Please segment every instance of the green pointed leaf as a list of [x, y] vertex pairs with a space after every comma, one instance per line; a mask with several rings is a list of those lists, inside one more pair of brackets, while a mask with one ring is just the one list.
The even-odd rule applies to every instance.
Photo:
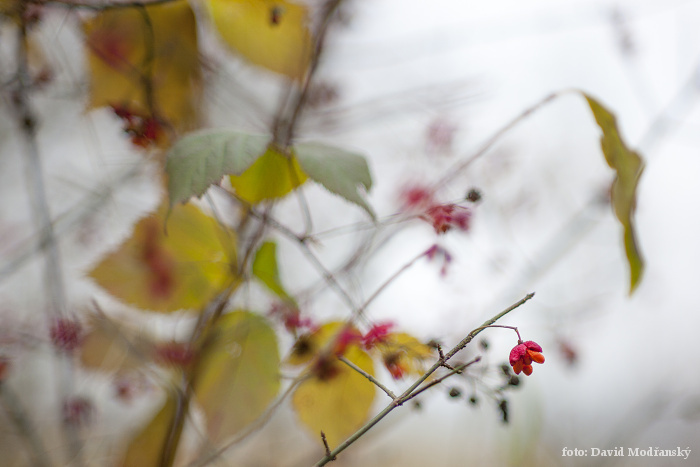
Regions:
[[276, 255], [276, 243], [272, 241], [266, 241], [260, 247], [256, 253], [253, 263], [252, 268], [253, 275], [259, 279], [274, 293], [284, 300], [292, 300], [284, 288], [280, 281]]
[[178, 141], [168, 153], [165, 170], [168, 175], [168, 190], [171, 207], [178, 203], [187, 201], [192, 196], [200, 197], [204, 194], [211, 184], [219, 182], [225, 175], [240, 174], [250, 167], [257, 158], [265, 152], [270, 138], [264, 135], [256, 135], [226, 130], [207, 130], [189, 134]]
[[280, 361], [275, 333], [263, 317], [249, 312], [237, 311], [223, 316], [216, 325], [212, 339], [208, 341], [202, 354], [193, 383], [196, 400], [205, 413], [207, 430], [210, 439], [215, 443], [232, 436], [262, 415], [277, 394], [280, 386], [279, 371]]
[[341, 149], [319, 143], [302, 143], [294, 146], [294, 151], [304, 172], [313, 180], [323, 186], [328, 190], [361, 207], [374, 219], [376, 218], [374, 211], [365, 199], [363, 191], [367, 192], [371, 189], [372, 181], [367, 161], [363, 156]]
[[601, 147], [609, 166], [617, 172], [611, 190], [611, 200], [614, 212], [624, 229], [624, 245], [630, 271], [630, 295], [639, 284], [644, 270], [644, 262], [636, 238], [633, 215], [636, 203], [636, 189], [643, 170], [644, 165], [640, 155], [629, 149], [622, 140], [614, 115], [593, 98], [585, 94], [584, 95], [603, 134], [601, 140]]

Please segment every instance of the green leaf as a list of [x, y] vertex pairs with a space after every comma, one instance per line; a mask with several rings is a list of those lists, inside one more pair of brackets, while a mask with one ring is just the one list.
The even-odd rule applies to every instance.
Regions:
[[269, 146], [266, 152], [240, 175], [231, 175], [230, 182], [238, 197], [251, 204], [256, 204], [262, 201], [284, 197], [306, 181], [308, 177], [302, 170], [296, 158], [287, 156], [274, 147]]
[[219, 182], [225, 175], [240, 174], [250, 167], [257, 158], [264, 153], [270, 140], [269, 136], [243, 133], [229, 130], [207, 130], [189, 134], [178, 141], [168, 153], [165, 170], [168, 175], [168, 190], [171, 207], [178, 203], [187, 201], [192, 196], [201, 197], [211, 184]]
[[263, 317], [249, 312], [237, 311], [223, 316], [216, 325], [212, 339], [208, 341], [201, 357], [193, 383], [195, 397], [205, 414], [208, 435], [214, 443], [221, 441], [235, 434], [262, 415], [265, 410], [278, 393], [280, 385], [279, 370], [280, 361], [275, 333]]
[[272, 241], [266, 241], [261, 245], [256, 254], [253, 262], [252, 269], [253, 275], [259, 279], [274, 293], [284, 300], [293, 301], [284, 288], [280, 281], [276, 255], [276, 243]]
[[366, 159], [362, 156], [345, 150], [318, 143], [302, 143], [294, 146], [294, 152], [297, 157], [302, 168], [311, 179], [325, 187], [329, 191], [342, 197], [348, 201], [362, 207], [374, 220], [376, 217], [374, 211], [364, 198], [361, 188], [368, 193], [371, 188], [372, 179]]
[[644, 165], [640, 155], [629, 149], [622, 140], [614, 115], [593, 98], [585, 94], [584, 95], [603, 134], [601, 140], [601, 146], [607, 162], [610, 167], [615, 170], [616, 176], [613, 182], [611, 192], [611, 202], [616, 216], [624, 228], [624, 245], [630, 271], [630, 295], [639, 284], [644, 270], [644, 262], [636, 238], [633, 215], [636, 203], [636, 189], [643, 170]]

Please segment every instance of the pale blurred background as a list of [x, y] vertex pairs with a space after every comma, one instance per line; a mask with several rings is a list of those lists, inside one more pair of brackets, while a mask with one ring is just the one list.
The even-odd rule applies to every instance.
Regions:
[[[616, 114], [623, 137], [647, 162], [638, 192], [637, 229], [647, 268], [642, 283], [630, 298], [621, 229], [604, 200], [612, 177], [599, 148], [599, 131], [583, 98], [567, 93], [521, 122], [485, 155], [440, 192], [444, 201], [458, 201], [474, 186], [484, 197], [475, 207], [471, 230], [437, 237], [430, 226], [416, 221], [400, 230], [348, 280], [356, 294], [366, 297], [386, 278], [436, 241], [455, 257], [444, 278], [437, 263], [419, 262], [383, 293], [367, 312], [374, 321], [391, 321], [419, 337], [453, 344], [488, 318], [533, 290], [537, 296], [500, 323], [519, 327], [524, 339], [541, 343], [547, 360], [518, 389], [508, 392], [510, 423], [503, 425], [497, 404], [464, 379], [452, 381], [422, 398], [420, 410], [408, 406], [393, 413], [332, 465], [680, 466], [700, 464], [700, 376], [697, 355], [699, 263], [700, 135], [700, 2], [667, 0], [465, 1], [348, 0], [344, 24], [333, 31], [319, 77], [337, 96], [330, 104], [308, 114], [301, 133], [302, 139], [320, 139], [365, 153], [369, 159], [375, 183], [370, 200], [381, 218], [398, 210], [400, 191], [409, 184], [436, 182], [518, 114], [552, 92], [576, 87], [596, 97]], [[75, 23], [59, 10], [42, 25], [42, 40], [58, 51], [49, 58], [57, 79], [35, 101], [43, 119], [40, 131], [47, 182], [62, 248], [67, 292], [71, 303], [85, 306], [100, 291], [82, 278], [84, 271], [128, 234], [131, 221], [157, 205], [158, 190], [148, 169], [120, 180], [139, 161], [108, 110], [83, 113], [84, 71]], [[6, 333], [28, 333], [41, 322], [42, 267], [24, 241], [32, 227], [13, 122], [6, 114], [0, 122], [0, 191], [1, 317]], [[203, 31], [202, 41], [210, 68], [204, 106], [209, 125], [264, 131], [271, 120], [280, 80], [227, 56], [211, 32]], [[322, 453], [318, 441], [300, 429], [286, 408], [247, 444], [230, 450], [238, 465], [300, 466], [313, 464]], [[91, 434], [106, 443], [147, 416], [148, 399], [125, 408], [109, 398], [110, 384], [94, 377], [76, 383], [103, 400]], [[366, 220], [359, 210], [315, 187], [307, 188], [317, 232]], [[43, 383], [52, 361], [31, 358], [11, 383], [32, 401], [39, 421], [55, 402]], [[562, 458], [562, 448], [616, 448], [691, 448], [689, 460], [669, 458]], [[489, 349], [471, 345], [469, 355], [482, 354], [488, 369], [482, 380], [493, 386], [515, 340], [511, 330], [493, 329], [483, 333]], [[282, 273], [289, 290], [298, 291], [315, 282], [313, 271], [293, 245], [280, 240]], [[364, 236], [341, 233], [324, 237], [323, 260], [337, 266]], [[319, 318], [344, 317], [346, 312], [332, 292], [319, 294], [309, 311]], [[277, 215], [291, 225], [300, 224], [296, 201], [282, 202]], [[11, 58], [11, 41], [0, 41], [5, 63]], [[446, 392], [459, 386], [463, 397], [451, 399]], [[30, 260], [19, 265], [12, 263], [26, 251]], [[467, 402], [474, 393], [480, 401], [474, 407]], [[377, 408], [387, 402], [377, 395]]]

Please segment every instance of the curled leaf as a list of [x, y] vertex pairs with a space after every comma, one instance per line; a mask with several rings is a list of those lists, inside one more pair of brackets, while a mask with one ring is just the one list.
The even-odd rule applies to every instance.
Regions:
[[614, 213], [624, 229], [624, 244], [630, 272], [630, 295], [639, 284], [644, 270], [644, 261], [641, 254], [636, 237], [633, 215], [636, 203], [636, 191], [644, 166], [641, 156], [626, 146], [620, 135], [615, 116], [592, 97], [584, 94], [598, 125], [602, 129], [601, 147], [608, 165], [617, 172], [611, 188], [611, 200]]

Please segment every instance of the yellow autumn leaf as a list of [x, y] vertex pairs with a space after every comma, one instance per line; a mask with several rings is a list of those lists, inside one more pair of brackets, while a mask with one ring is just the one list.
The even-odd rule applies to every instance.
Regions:
[[86, 368], [109, 372], [120, 372], [141, 367], [146, 362], [152, 351], [153, 345], [152, 341], [137, 330], [102, 315], [91, 315], [88, 321], [88, 330], [81, 343], [79, 356], [81, 364]]
[[234, 435], [262, 414], [277, 394], [280, 386], [279, 369], [280, 362], [275, 333], [263, 317], [249, 312], [237, 311], [226, 315], [220, 319], [216, 326], [212, 339], [207, 342], [198, 365], [193, 383], [195, 397], [206, 417], [206, 424], [209, 437], [215, 443]]
[[157, 212], [137, 222], [131, 237], [115, 251], [105, 257], [89, 274], [100, 286], [122, 301], [142, 309], [163, 312], [170, 312], [181, 309], [196, 309], [209, 302], [214, 296], [235, 279], [232, 267], [235, 263], [235, 240], [230, 232], [225, 230], [212, 218], [201, 212], [195, 205], [175, 205], [167, 218], [167, 235], [164, 231], [167, 205], [163, 205]]
[[167, 129], [179, 132], [195, 127], [198, 119], [198, 106], [201, 94], [201, 81], [195, 17], [187, 1], [181, 0], [142, 8], [120, 8], [102, 12], [84, 23], [90, 81], [90, 93], [88, 107], [117, 106], [143, 118], [153, 117], [161, 121]]
[[[130, 442], [124, 454], [123, 459], [118, 465], [122, 467], [148, 467], [161, 465], [161, 453], [167, 437], [169, 436], [171, 425], [176, 413], [176, 401], [174, 396], [168, 394], [168, 397], [160, 410], [156, 413], [154, 417]], [[172, 441], [177, 445], [177, 440]]]
[[273, 147], [269, 147], [265, 153], [261, 156], [247, 169], [240, 175], [230, 175], [230, 182], [238, 197], [249, 203], [255, 204], [265, 200], [283, 197], [306, 181], [307, 177], [294, 157], [288, 158]]
[[[368, 418], [376, 392], [375, 386], [363, 376], [340, 361], [334, 356], [328, 356], [329, 360], [320, 367], [317, 365], [310, 377], [299, 384], [292, 397], [292, 404], [300, 420], [314, 438], [320, 440], [320, 432], [323, 431], [331, 448], [335, 447], [364, 424]], [[370, 375], [374, 375], [374, 367], [371, 357], [356, 345], [350, 345], [344, 354], [345, 357]]]
[[339, 338], [339, 334], [345, 330], [346, 336], [356, 336], [358, 339], [344, 339], [347, 341], [353, 340], [358, 342], [361, 335], [355, 327], [347, 327], [346, 323], [338, 321], [326, 323], [311, 333], [302, 335], [296, 341], [289, 356], [285, 359], [284, 363], [290, 365], [297, 366], [309, 363], [323, 351], [328, 351], [327, 347], [333, 339]]
[[283, 0], [208, 0], [207, 4], [216, 29], [229, 47], [254, 64], [285, 75], [295, 80], [301, 80], [307, 72], [313, 52], [313, 41], [308, 26], [308, 10], [306, 6]]
[[377, 347], [381, 353], [384, 363], [387, 368], [396, 379], [407, 375], [411, 375], [421, 376], [425, 371], [424, 362], [435, 359], [435, 350], [407, 333], [392, 333], [387, 336]]

